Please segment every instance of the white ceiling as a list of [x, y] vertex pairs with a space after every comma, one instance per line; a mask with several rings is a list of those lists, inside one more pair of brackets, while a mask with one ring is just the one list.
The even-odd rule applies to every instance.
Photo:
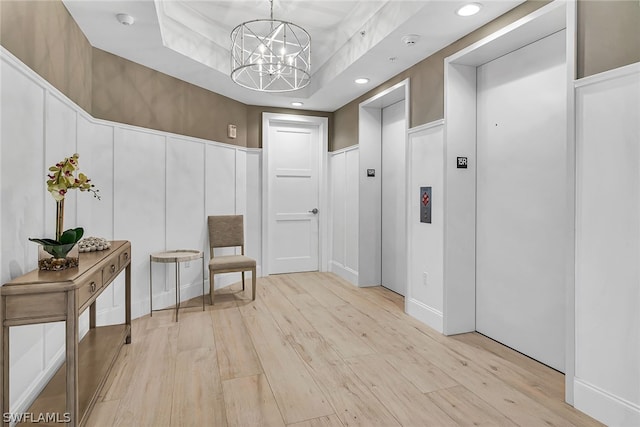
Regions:
[[[304, 102], [303, 109], [333, 111], [430, 55], [523, 2], [523, 0], [480, 0], [484, 6], [476, 16], [463, 18], [455, 14], [456, 9], [467, 2], [463, 0], [333, 0], [274, 0], [274, 18], [292, 22], [305, 28], [312, 37], [312, 76], [310, 86], [298, 91], [280, 94], [259, 93], [235, 85], [229, 77], [230, 59], [230, 31], [241, 22], [269, 17], [269, 0], [143, 0], [133, 1], [111, 0], [64, 0], [65, 5], [93, 46], [156, 70], [248, 104], [291, 108], [291, 101]], [[133, 26], [121, 25], [116, 18], [117, 13], [130, 13], [136, 20]], [[421, 36], [417, 44], [409, 47], [402, 42], [402, 37], [409, 34]], [[353, 83], [356, 77], [367, 77], [371, 81], [363, 86]]]

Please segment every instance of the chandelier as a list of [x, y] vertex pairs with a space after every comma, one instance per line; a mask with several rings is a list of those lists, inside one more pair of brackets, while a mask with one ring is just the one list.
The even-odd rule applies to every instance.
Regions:
[[270, 0], [271, 8], [270, 19], [259, 19], [242, 23], [233, 29], [231, 36], [231, 79], [239, 85], [249, 89], [265, 92], [284, 92], [293, 91], [306, 87], [310, 82], [310, 35], [301, 27], [289, 22], [273, 19], [273, 0]]

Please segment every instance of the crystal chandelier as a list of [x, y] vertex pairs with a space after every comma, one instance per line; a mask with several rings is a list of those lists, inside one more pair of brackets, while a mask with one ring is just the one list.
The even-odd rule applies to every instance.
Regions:
[[231, 77], [233, 81], [241, 86], [257, 91], [268, 92], [286, 92], [301, 89], [308, 85], [310, 81], [310, 35], [301, 27], [292, 23], [273, 19], [273, 0], [270, 0], [271, 8], [270, 19], [261, 19], [245, 22], [235, 27], [231, 34]]

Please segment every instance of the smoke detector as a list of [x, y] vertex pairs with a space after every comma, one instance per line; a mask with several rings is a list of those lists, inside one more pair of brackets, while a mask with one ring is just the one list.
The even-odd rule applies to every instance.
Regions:
[[134, 17], [128, 14], [122, 13], [116, 15], [117, 20], [123, 25], [128, 26], [133, 25], [135, 21]]
[[420, 37], [419, 35], [411, 34], [402, 37], [401, 39], [404, 44], [408, 46], [412, 46], [416, 44], [419, 41]]

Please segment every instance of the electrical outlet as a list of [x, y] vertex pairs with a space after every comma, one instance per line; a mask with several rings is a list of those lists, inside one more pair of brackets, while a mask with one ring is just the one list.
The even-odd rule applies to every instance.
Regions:
[[424, 286], [427, 286], [428, 284], [428, 276], [427, 272], [423, 272], [423, 282]]

